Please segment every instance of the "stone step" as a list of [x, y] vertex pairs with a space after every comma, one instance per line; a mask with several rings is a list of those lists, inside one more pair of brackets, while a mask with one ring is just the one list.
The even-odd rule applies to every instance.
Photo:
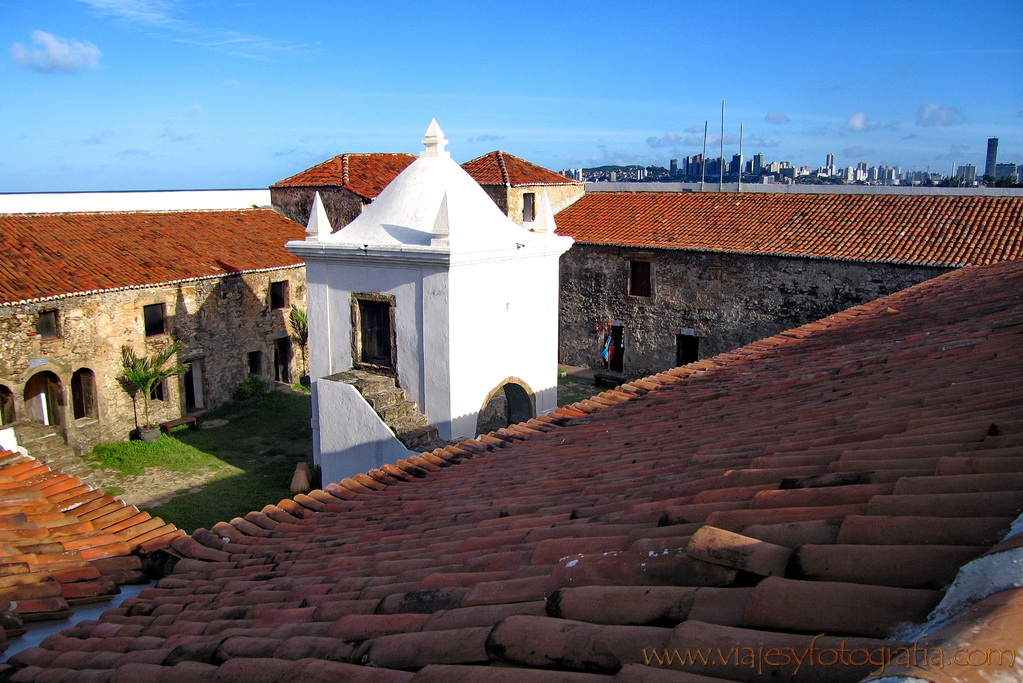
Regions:
[[386, 423], [394, 428], [408, 418], [414, 420], [418, 417], [422, 417], [422, 421], [425, 425], [426, 419], [418, 410], [414, 404], [408, 401], [403, 401], [376, 412]]
[[389, 423], [388, 425], [396, 435], [404, 434], [430, 426], [426, 416], [418, 412], [414, 413]]
[[409, 451], [420, 452], [429, 450], [426, 445], [439, 439], [439, 434], [435, 427], [428, 425], [404, 433], [398, 434], [398, 438]]
[[363, 396], [378, 413], [383, 410], [402, 403], [407, 402], [404, 391], [392, 386], [384, 391], [369, 393], [363, 393]]

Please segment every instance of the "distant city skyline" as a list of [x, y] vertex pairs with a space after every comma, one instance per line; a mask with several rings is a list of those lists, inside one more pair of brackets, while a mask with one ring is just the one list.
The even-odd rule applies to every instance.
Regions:
[[522, 0], [513, 9], [489, 3], [344, 3], [304, 0], [282, 5], [234, 0], [0, 0], [0, 79], [6, 98], [0, 113], [0, 192], [263, 187], [343, 152], [419, 152], [418, 140], [435, 117], [451, 141], [448, 149], [459, 163], [499, 148], [554, 170], [612, 164], [659, 165], [702, 152], [705, 123], [709, 157], [720, 155], [720, 102], [725, 101], [724, 157], [738, 153], [740, 121], [744, 129], [744, 157], [757, 153], [817, 168], [833, 153], [837, 168], [866, 164], [949, 173], [953, 163], [985, 168], [987, 138], [999, 138], [998, 159], [1023, 163], [1022, 12], [1018, 0], [966, 4], [945, 0], [842, 4], [800, 1], [739, 5], [735, 10], [658, 0], [630, 5], [599, 0], [583, 5]]

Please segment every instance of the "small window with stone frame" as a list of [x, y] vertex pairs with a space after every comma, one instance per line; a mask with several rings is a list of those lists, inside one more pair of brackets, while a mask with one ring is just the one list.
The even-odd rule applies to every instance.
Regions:
[[651, 297], [653, 286], [653, 270], [652, 263], [648, 261], [631, 260], [630, 262], [630, 274], [628, 295], [638, 297]]
[[286, 279], [285, 281], [270, 282], [270, 306], [271, 310], [277, 310], [289, 307], [289, 283]]
[[161, 335], [166, 333], [166, 327], [165, 304], [160, 303], [143, 306], [145, 337], [151, 337]]
[[39, 312], [35, 327], [38, 337], [43, 340], [54, 339], [59, 337], [58, 314], [58, 310], [48, 310]]

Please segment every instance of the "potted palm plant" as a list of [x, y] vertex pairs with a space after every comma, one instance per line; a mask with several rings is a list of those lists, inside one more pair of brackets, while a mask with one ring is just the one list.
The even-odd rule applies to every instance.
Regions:
[[138, 427], [141, 440], [149, 442], [155, 441], [160, 437], [157, 425], [150, 420], [149, 401], [154, 388], [165, 379], [182, 374], [188, 370], [188, 364], [177, 364], [170, 362], [172, 357], [185, 347], [181, 341], [175, 341], [164, 349], [150, 356], [138, 356], [130, 346], [122, 346], [123, 373], [122, 379], [132, 395], [134, 401], [137, 393], [142, 392], [144, 423]]

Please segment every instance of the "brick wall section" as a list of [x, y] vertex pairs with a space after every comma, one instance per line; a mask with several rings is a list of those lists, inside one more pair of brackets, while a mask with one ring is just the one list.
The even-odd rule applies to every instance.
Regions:
[[[600, 246], [576, 243], [561, 259], [559, 360], [564, 363], [597, 367], [600, 340], [594, 328], [598, 319], [608, 317], [625, 324], [624, 373], [635, 378], [676, 366], [675, 335], [688, 328], [699, 337], [699, 357], [707, 358], [858, 304], [868, 302], [948, 271], [942, 268], [798, 258]], [[649, 298], [628, 296], [629, 260], [652, 260], [653, 295]]]

